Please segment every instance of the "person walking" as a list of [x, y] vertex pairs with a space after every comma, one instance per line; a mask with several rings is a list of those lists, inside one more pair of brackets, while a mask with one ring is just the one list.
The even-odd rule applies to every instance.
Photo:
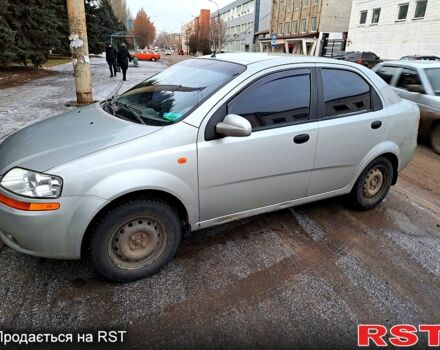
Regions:
[[110, 71], [111, 74], [110, 77], [116, 77], [116, 68], [117, 50], [113, 47], [111, 43], [108, 43], [106, 49], [106, 60], [108, 64]]
[[126, 81], [126, 73], [128, 68], [128, 64], [131, 59], [129, 52], [125, 43], [123, 43], [120, 48], [117, 54], [117, 61], [119, 65], [121, 68], [123, 76], [123, 81]]

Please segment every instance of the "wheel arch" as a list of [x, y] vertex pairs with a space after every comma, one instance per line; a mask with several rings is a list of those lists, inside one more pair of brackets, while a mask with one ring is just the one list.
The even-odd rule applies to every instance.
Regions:
[[88, 225], [81, 242], [81, 257], [85, 256], [85, 252], [88, 247], [93, 230], [95, 226], [106, 212], [122, 203], [137, 199], [153, 199], [162, 201], [168, 204], [177, 210], [181, 223], [183, 232], [187, 232], [191, 229], [188, 212], [182, 201], [174, 195], [168, 192], [161, 190], [148, 189], [144, 190], [138, 190], [133, 192], [127, 193], [115, 198], [98, 211]]

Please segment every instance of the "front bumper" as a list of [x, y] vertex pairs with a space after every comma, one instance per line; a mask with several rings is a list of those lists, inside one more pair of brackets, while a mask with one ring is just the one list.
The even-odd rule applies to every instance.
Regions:
[[[81, 245], [84, 234], [90, 222], [100, 209], [106, 205], [107, 201], [97, 197], [88, 196], [86, 197], [63, 197], [57, 200], [61, 205], [60, 209], [53, 211], [30, 212], [14, 209], [0, 203], [0, 237], [8, 246], [20, 252], [27, 254], [41, 257], [63, 259], [79, 259], [81, 255]], [[0, 193], [17, 200], [22, 200], [24, 199], [7, 193], [0, 189]]]

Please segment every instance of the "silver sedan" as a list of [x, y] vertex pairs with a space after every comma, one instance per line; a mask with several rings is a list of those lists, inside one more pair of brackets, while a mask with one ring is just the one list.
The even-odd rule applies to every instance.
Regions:
[[50, 258], [77, 259], [84, 255], [88, 257], [98, 273], [112, 281], [131, 281], [156, 273], [173, 258], [183, 232], [200, 229], [267, 212], [346, 194], [356, 209], [366, 210], [377, 206], [385, 197], [401, 171], [409, 162], [415, 150], [419, 117], [418, 105], [401, 99], [374, 73], [359, 65], [321, 58], [263, 54], [220, 54], [216, 56], [186, 60], [146, 80], [119, 96], [37, 123], [12, 135], [0, 145], [0, 237], [11, 247], [23, 253]]

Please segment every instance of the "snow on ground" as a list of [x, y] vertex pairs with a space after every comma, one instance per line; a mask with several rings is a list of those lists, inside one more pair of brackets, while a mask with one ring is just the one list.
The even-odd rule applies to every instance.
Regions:
[[[50, 68], [60, 74], [40, 79], [34, 80], [24, 85], [0, 90], [0, 142], [9, 135], [22, 128], [39, 121], [66, 111], [73, 107], [66, 107], [66, 102], [76, 100], [75, 85], [73, 75], [73, 67], [71, 63]], [[104, 58], [91, 58], [91, 64], [94, 100], [101, 100], [111, 96], [122, 82], [122, 74], [118, 74], [117, 78], [111, 78], [107, 64]], [[150, 76], [166, 68], [164, 64], [157, 62], [139, 62], [139, 67], [135, 68], [130, 64], [127, 75], [127, 81], [123, 83], [119, 92], [122, 92]]]

